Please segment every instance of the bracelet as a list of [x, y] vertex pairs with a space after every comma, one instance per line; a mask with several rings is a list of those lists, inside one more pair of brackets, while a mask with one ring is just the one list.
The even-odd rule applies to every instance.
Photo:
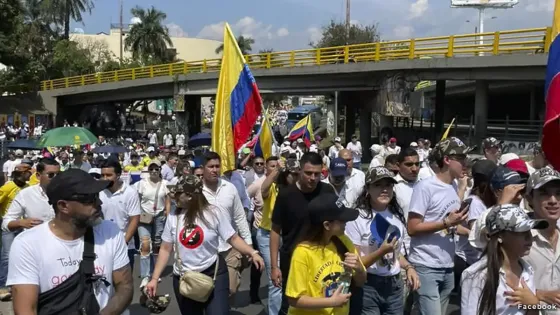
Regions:
[[408, 265], [403, 269], [406, 271], [408, 271], [410, 269], [415, 269], [413, 265], [410, 264]]

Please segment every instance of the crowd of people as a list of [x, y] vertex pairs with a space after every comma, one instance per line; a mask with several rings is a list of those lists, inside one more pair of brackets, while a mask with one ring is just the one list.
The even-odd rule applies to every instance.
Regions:
[[[558, 248], [558, 220], [560, 216], [560, 173], [552, 169], [537, 146], [529, 163], [514, 154], [501, 154], [498, 141], [492, 137], [483, 141], [484, 158], [471, 155], [471, 149], [457, 138], [447, 138], [434, 145], [422, 138], [401, 149], [394, 137], [368, 148], [374, 157], [368, 167], [362, 164], [362, 145], [355, 135], [345, 147], [338, 136], [326, 149], [315, 142], [309, 145], [301, 139], [282, 143], [276, 155], [264, 158], [246, 147], [239, 151], [237, 169], [222, 172], [220, 154], [207, 150], [195, 152], [176, 144], [179, 138], [172, 138], [161, 146], [149, 141], [148, 147], [132, 146], [123, 154], [98, 154], [60, 147], [53, 152], [12, 152], [3, 169], [6, 182], [0, 189], [0, 209], [2, 216], [2, 249], [0, 257], [0, 299], [11, 299], [16, 314], [63, 314], [74, 307], [84, 314], [127, 314], [134, 290], [142, 291], [141, 303], [155, 313], [165, 310], [170, 298], [157, 287], [166, 265], [173, 260], [173, 291], [181, 314], [229, 314], [232, 296], [239, 290], [242, 270], [250, 268], [250, 302], [260, 303], [261, 273], [266, 273], [268, 281], [267, 314], [408, 314], [414, 311], [427, 315], [445, 314], [452, 293], [459, 296], [462, 314], [556, 314], [560, 299]], [[142, 280], [140, 288], [133, 287], [132, 275], [136, 255]], [[76, 292], [88, 297], [73, 301]], [[107, 145], [103, 137], [93, 147]]]

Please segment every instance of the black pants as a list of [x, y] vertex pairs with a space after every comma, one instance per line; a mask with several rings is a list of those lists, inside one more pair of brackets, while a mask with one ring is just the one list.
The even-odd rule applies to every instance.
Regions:
[[[250, 297], [253, 298], [259, 298], [259, 294], [260, 284], [262, 272], [256, 268], [255, 264], [251, 264], [250, 279]], [[257, 240], [256, 236], [257, 228], [256, 230], [253, 226], [251, 227], [253, 247], [256, 251], [257, 250], [259, 249]]]
[[454, 274], [455, 284], [454, 291], [458, 294], [459, 298], [459, 302], [461, 299], [461, 278], [463, 271], [469, 267], [469, 264], [459, 256], [455, 255], [454, 258]]
[[291, 259], [291, 254], [281, 252], [280, 250], [279, 256], [280, 254], [280, 268], [282, 275], [282, 302], [280, 311], [278, 315], [283, 315], [288, 314], [289, 305], [288, 300], [285, 294], [285, 289], [286, 291], [288, 277], [290, 269]]
[[[221, 255], [218, 255], [219, 263], [214, 289], [207, 302], [202, 303], [192, 300], [181, 295], [179, 289], [179, 276], [174, 275], [173, 280], [173, 286], [175, 295], [180, 311], [182, 315], [202, 315], [206, 314], [217, 315], [229, 315], [230, 308], [229, 303], [229, 280], [228, 269], [225, 261]], [[214, 277], [215, 264], [206, 269], [202, 273], [211, 277]]]

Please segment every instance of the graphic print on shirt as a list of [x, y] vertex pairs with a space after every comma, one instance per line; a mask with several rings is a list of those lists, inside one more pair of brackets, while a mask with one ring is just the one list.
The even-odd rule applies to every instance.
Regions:
[[341, 261], [337, 263], [341, 270], [339, 271], [332, 270], [334, 269], [338, 270], [337, 266], [331, 261], [327, 261], [319, 268], [313, 280], [316, 283], [320, 278], [321, 280], [322, 289], [324, 297], [331, 297], [334, 293], [338, 287], [338, 281], [344, 269], [344, 266]]
[[190, 249], [195, 249], [199, 247], [203, 243], [204, 239], [204, 232], [201, 227], [197, 225], [187, 227], [183, 227], [180, 233], [180, 239], [179, 237], [180, 242], [185, 248]]
[[[54, 266], [60, 266], [63, 270], [67, 268], [78, 268], [82, 260], [81, 257], [78, 259], [73, 259], [70, 257], [61, 257], [55, 259], [56, 263], [55, 262]], [[69, 274], [55, 275], [51, 276], [51, 284], [53, 288], [59, 285], [65, 281], [77, 271], [77, 270]], [[95, 275], [102, 277], [106, 277], [106, 265], [96, 265], [95, 263], [94, 267], [95, 271]], [[96, 259], [98, 258], [96, 253]]]

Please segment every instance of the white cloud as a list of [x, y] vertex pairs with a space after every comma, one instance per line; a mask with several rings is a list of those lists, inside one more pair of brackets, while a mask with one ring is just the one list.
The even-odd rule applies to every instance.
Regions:
[[414, 28], [410, 26], [398, 26], [394, 28], [393, 31], [394, 36], [398, 38], [399, 39], [407, 39], [412, 37], [414, 30]]
[[309, 40], [312, 42], [318, 42], [322, 37], [322, 30], [319, 28], [315, 27], [311, 27], [307, 29], [307, 33], [309, 34]]
[[420, 17], [425, 13], [428, 8], [429, 5], [428, 0], [416, 0], [416, 1], [411, 4], [410, 3], [409, 12], [409, 18], [416, 18]]
[[554, 0], [530, 0], [530, 3], [526, 6], [526, 10], [530, 12], [544, 12], [542, 11], [552, 12], [554, 9]]
[[276, 35], [279, 37], [284, 37], [289, 35], [289, 30], [286, 28], [281, 28], [277, 30]]
[[170, 37], [188, 37], [188, 34], [178, 25], [174, 23], [171, 23], [166, 25], [168, 29]]
[[[272, 25], [267, 25], [250, 17], [245, 17], [230, 25], [233, 32], [236, 36], [241, 35], [245, 37], [249, 37], [255, 39], [272, 39], [274, 35], [272, 29]], [[218, 40], [223, 40], [223, 31], [225, 22], [220, 22], [218, 23], [212, 24], [204, 26], [197, 36], [197, 37]]]
[[134, 17], [130, 19], [130, 24], [137, 24], [141, 22], [141, 19], [137, 17]]

